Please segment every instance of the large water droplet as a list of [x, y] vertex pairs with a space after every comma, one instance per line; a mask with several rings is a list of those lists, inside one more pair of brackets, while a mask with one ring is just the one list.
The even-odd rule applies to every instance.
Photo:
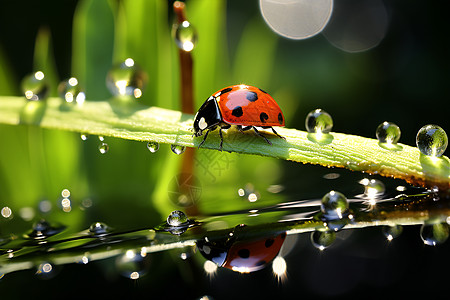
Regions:
[[49, 85], [47, 81], [43, 72], [42, 71], [38, 71], [33, 74], [28, 75], [22, 80], [21, 87], [24, 94], [27, 99], [31, 101], [37, 101], [46, 99], [48, 97], [50, 90]]
[[394, 123], [385, 121], [378, 126], [376, 130], [376, 136], [379, 142], [382, 143], [392, 144], [396, 144], [400, 138], [401, 134], [401, 131], [399, 127], [395, 124]]
[[93, 235], [102, 235], [106, 234], [111, 231], [110, 230], [109, 226], [102, 222], [96, 222], [92, 224], [91, 225], [89, 228], [89, 232]]
[[159, 147], [159, 143], [150, 141], [150, 142], [147, 143], [147, 147], [150, 152], [154, 153], [158, 151], [160, 146]]
[[305, 121], [305, 125], [306, 129], [309, 133], [319, 133], [317, 134], [325, 133], [329, 133], [332, 129], [333, 125], [333, 121], [331, 116], [328, 113], [321, 109], [318, 109], [311, 111], [307, 116]]
[[193, 50], [197, 41], [197, 33], [194, 27], [186, 20], [180, 23], [175, 23], [173, 27], [173, 32], [174, 38], [178, 47], [182, 50], [189, 52]]
[[147, 82], [147, 75], [140, 67], [136, 65], [133, 59], [127, 58], [125, 61], [119, 64], [112, 67], [107, 76], [106, 82], [107, 86], [111, 93], [115, 96], [131, 96], [135, 98], [139, 98], [142, 96], [143, 90]]
[[167, 219], [167, 224], [171, 226], [178, 226], [182, 225], [187, 224], [189, 220], [184, 212], [177, 210], [171, 212]]
[[107, 143], [103, 142], [99, 145], [98, 149], [101, 154], [104, 154], [108, 152], [109, 150], [109, 145]]
[[331, 191], [325, 195], [322, 199], [321, 208], [322, 213], [327, 217], [334, 219], [343, 219], [348, 212], [349, 207], [347, 199], [342, 193], [335, 191]]
[[421, 128], [418, 132], [416, 139], [416, 144], [419, 150], [424, 154], [428, 156], [438, 157], [442, 155], [445, 151], [448, 145], [448, 138], [446, 133], [440, 126], [429, 124], [431, 125], [426, 125]]
[[186, 148], [185, 146], [175, 145], [171, 145], [171, 148], [172, 152], [178, 155], [179, 155], [185, 152]]
[[349, 207], [347, 199], [342, 193], [335, 191], [331, 191], [322, 198], [321, 211], [323, 215], [325, 226], [330, 230], [337, 231], [343, 228], [346, 224], [348, 220], [347, 219], [349, 216]]
[[83, 90], [80, 86], [78, 80], [74, 77], [72, 77], [68, 79], [61, 82], [58, 87], [58, 95], [68, 103], [76, 103], [80, 104], [84, 103], [85, 99], [85, 94]]
[[330, 246], [335, 241], [336, 237], [336, 235], [334, 231], [317, 231], [317, 230], [311, 233], [311, 241], [314, 247], [322, 251]]
[[443, 223], [427, 223], [423, 224], [420, 230], [420, 235], [425, 245], [434, 246], [442, 244], [448, 239], [449, 235], [449, 225], [445, 222], [441, 222]]

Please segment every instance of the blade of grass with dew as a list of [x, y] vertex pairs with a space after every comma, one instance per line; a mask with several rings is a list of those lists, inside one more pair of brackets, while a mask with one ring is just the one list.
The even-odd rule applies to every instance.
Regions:
[[[403, 179], [412, 184], [431, 187], [435, 185], [448, 192], [450, 180], [450, 160], [446, 157], [432, 158], [422, 155], [417, 148], [401, 144], [395, 145], [390, 148], [380, 146], [377, 140], [353, 135], [334, 132], [321, 136], [289, 128], [276, 129], [286, 140], [281, 139], [269, 133], [272, 146], [268, 145], [263, 139], [255, 137], [253, 133], [241, 133], [236, 130], [230, 130], [224, 134], [224, 151], [266, 156], [299, 162], [322, 165], [328, 167], [339, 167]], [[203, 137], [193, 137], [191, 131], [193, 116], [170, 110], [153, 107], [147, 107], [136, 104], [126, 108], [127, 114], [119, 113], [125, 109], [120, 104], [108, 102], [86, 102], [81, 106], [75, 106], [66, 110], [61, 110], [61, 99], [51, 98], [47, 100], [45, 109], [38, 125], [44, 128], [74, 131], [140, 141], [154, 141], [159, 143], [174, 144], [190, 147], [198, 146]], [[21, 112], [27, 101], [21, 97], [0, 97], [0, 123], [15, 125], [19, 125]], [[202, 147], [206, 149], [217, 149], [220, 141], [219, 135], [215, 132], [210, 134]]]

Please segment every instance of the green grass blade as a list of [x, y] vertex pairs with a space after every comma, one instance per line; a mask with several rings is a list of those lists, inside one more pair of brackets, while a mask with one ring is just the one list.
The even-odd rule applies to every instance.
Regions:
[[[273, 145], [271, 146], [251, 132], [241, 133], [233, 129], [224, 134], [224, 150], [226, 151], [272, 157], [299, 162], [323, 165], [329, 167], [341, 167], [356, 171], [360, 171], [401, 178], [411, 183], [432, 187], [436, 185], [446, 192], [450, 189], [450, 160], [446, 157], [432, 159], [421, 154], [417, 148], [399, 144], [391, 149], [379, 146], [378, 140], [334, 132], [320, 137], [296, 129], [279, 128], [278, 133], [287, 139], [281, 139], [267, 132]], [[87, 102], [80, 106], [66, 106], [59, 98], [49, 98], [46, 103], [27, 103], [23, 97], [0, 97], [0, 123], [16, 125], [26, 122], [36, 124], [44, 128], [72, 131], [139, 141], [154, 141], [159, 143], [174, 144], [190, 147], [197, 147], [203, 137], [193, 137], [191, 132], [193, 116], [176, 111], [139, 105], [125, 105], [119, 101], [103, 102]], [[211, 133], [203, 148], [217, 149], [219, 144], [218, 134]], [[36, 105], [42, 105], [41, 109], [30, 110]], [[37, 111], [38, 117], [32, 115]]]

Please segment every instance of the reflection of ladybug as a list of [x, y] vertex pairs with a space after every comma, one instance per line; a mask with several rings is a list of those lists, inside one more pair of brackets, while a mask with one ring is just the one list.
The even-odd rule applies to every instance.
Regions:
[[224, 267], [238, 272], [245, 273], [256, 271], [264, 268], [266, 264], [273, 260], [277, 255], [284, 242], [286, 235], [285, 231], [277, 236], [271, 236], [262, 238], [247, 240], [241, 240], [229, 239], [225, 240], [211, 241], [207, 238], [197, 241], [197, 246], [201, 254], [207, 259], [212, 261], [221, 267]]
[[206, 132], [204, 138], [199, 145], [199, 147], [204, 143], [210, 131], [219, 128], [219, 133], [221, 140], [219, 149], [222, 150], [223, 139], [221, 130], [230, 128], [232, 124], [236, 126], [238, 130], [243, 131], [253, 129], [255, 133], [265, 139], [267, 143], [272, 144], [267, 138], [259, 133], [255, 126], [272, 129], [273, 133], [282, 138], [275, 130], [272, 126], [284, 126], [285, 124], [283, 113], [278, 105], [272, 97], [264, 91], [255, 87], [242, 84], [227, 87], [210, 96], [199, 109], [194, 119], [194, 135], [198, 137], [202, 135], [204, 130]]

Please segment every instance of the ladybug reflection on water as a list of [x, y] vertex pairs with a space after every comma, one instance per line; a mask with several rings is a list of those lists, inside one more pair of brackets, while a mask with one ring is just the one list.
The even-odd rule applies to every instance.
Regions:
[[194, 135], [197, 137], [201, 136], [206, 131], [204, 138], [198, 147], [202, 146], [208, 136], [209, 132], [219, 128], [219, 134], [221, 139], [219, 149], [222, 150], [223, 140], [222, 129], [228, 129], [234, 124], [240, 132], [253, 129], [256, 134], [265, 139], [268, 144], [272, 144], [265, 136], [260, 133], [256, 127], [269, 128], [280, 138], [285, 138], [278, 134], [272, 126], [285, 126], [284, 116], [280, 108], [273, 98], [266, 92], [258, 88], [247, 85], [234, 85], [223, 89], [210, 96], [199, 109], [194, 119]]
[[284, 232], [275, 236], [260, 237], [255, 239], [243, 240], [235, 239], [233, 238], [229, 239], [212, 241], [205, 237], [201, 240], [197, 241], [197, 246], [200, 252], [206, 259], [210, 260], [220, 267], [224, 267], [237, 272], [246, 273], [257, 271], [263, 268], [277, 256], [286, 238], [286, 233]]

